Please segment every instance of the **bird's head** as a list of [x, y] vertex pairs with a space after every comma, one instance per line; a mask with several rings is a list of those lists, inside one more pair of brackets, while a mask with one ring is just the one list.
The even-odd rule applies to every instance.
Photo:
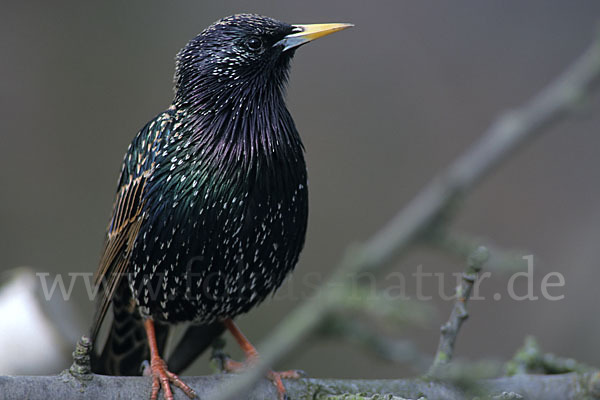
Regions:
[[202, 109], [202, 103], [213, 109], [226, 102], [237, 100], [249, 93], [260, 94], [273, 89], [281, 92], [287, 79], [290, 60], [298, 47], [313, 40], [352, 26], [351, 24], [325, 24], [293, 25], [255, 14], [237, 14], [223, 19], [211, 25], [186, 45], [178, 54], [175, 81], [178, 102], [194, 105]]

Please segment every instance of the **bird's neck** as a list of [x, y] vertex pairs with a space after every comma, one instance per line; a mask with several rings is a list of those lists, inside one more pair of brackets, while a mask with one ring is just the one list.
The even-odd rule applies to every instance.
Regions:
[[221, 163], [243, 164], [245, 171], [253, 169], [272, 170], [280, 167], [295, 169], [297, 165], [304, 165], [302, 144], [291, 115], [285, 106], [284, 93], [282, 82], [247, 82], [229, 85], [221, 83], [206, 82], [204, 84], [178, 90], [174, 104], [192, 148]]

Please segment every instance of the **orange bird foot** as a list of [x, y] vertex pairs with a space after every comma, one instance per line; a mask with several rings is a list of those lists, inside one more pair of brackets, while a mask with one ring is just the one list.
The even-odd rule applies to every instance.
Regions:
[[[267, 377], [275, 386], [278, 392], [278, 400], [284, 400], [288, 399], [285, 388], [281, 379], [299, 379], [307, 375], [303, 371], [297, 370], [290, 370], [286, 371], [267, 371]], [[254, 356], [249, 358], [244, 363], [225, 357], [223, 361], [223, 370], [230, 373], [240, 372], [249, 367], [258, 360], [258, 356]]]
[[182, 390], [191, 399], [197, 398], [195, 392], [176, 375], [168, 371], [166, 364], [162, 359], [157, 357], [151, 360], [150, 368], [150, 372], [152, 376], [152, 387], [151, 400], [158, 400], [158, 394], [161, 387], [164, 393], [165, 400], [174, 400], [173, 394], [170, 385], [171, 383]]
[[152, 376], [152, 385], [151, 400], [158, 400], [158, 394], [161, 387], [164, 393], [164, 398], [167, 400], [174, 400], [173, 394], [170, 385], [171, 383], [182, 390], [191, 399], [196, 398], [196, 393], [175, 374], [168, 371], [166, 363], [158, 354], [158, 349], [156, 343], [154, 325], [152, 320], [145, 320], [144, 323], [149, 342], [151, 357], [149, 374]]
[[[258, 361], [259, 357], [258, 353], [254, 347], [245, 337], [231, 319], [228, 319], [223, 322], [227, 328], [232, 334], [246, 355], [247, 359], [244, 363], [233, 360], [227, 357], [224, 358], [223, 363], [223, 369], [227, 372], [238, 372], [244, 369]], [[307, 375], [304, 372], [299, 370], [278, 371], [267, 371], [267, 377], [275, 386], [278, 392], [278, 400], [286, 400], [288, 399], [285, 388], [281, 379], [298, 379]]]

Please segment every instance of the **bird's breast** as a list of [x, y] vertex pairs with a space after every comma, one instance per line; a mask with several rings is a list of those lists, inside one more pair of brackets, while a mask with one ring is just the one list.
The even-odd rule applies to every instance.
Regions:
[[[188, 320], [192, 314], [195, 320], [205, 322], [224, 317], [231, 317], [248, 310], [278, 288], [296, 263], [304, 242], [308, 211], [308, 199], [304, 159], [284, 160], [278, 157], [257, 163], [253, 170], [195, 161], [184, 156], [173, 156], [164, 163], [158, 176], [164, 181], [163, 189], [147, 199], [146, 215], [132, 256], [134, 276], [130, 277], [130, 286], [143, 314], [151, 315], [156, 319], [172, 322]], [[188, 168], [180, 168], [187, 161]]]

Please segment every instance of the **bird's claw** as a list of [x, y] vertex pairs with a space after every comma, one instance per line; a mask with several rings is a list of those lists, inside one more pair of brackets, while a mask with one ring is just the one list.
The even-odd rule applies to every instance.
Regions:
[[287, 371], [281, 371], [277, 372], [273, 371], [269, 371], [267, 374], [267, 378], [274, 384], [278, 392], [278, 400], [290, 400], [284, 385], [282, 379], [298, 379], [302, 376], [295, 370], [289, 370]]
[[157, 357], [152, 359], [150, 365], [150, 372], [152, 376], [152, 387], [151, 400], [158, 400], [158, 394], [160, 389], [162, 388], [164, 393], [164, 398], [167, 400], [174, 400], [173, 394], [170, 385], [171, 383], [182, 390], [191, 399], [196, 398], [196, 393], [175, 374], [168, 371], [166, 364], [162, 359]]
[[299, 379], [308, 377], [308, 375], [305, 371], [297, 369], [292, 370], [282, 371], [281, 370], [282, 378], [285, 379]]
[[[305, 372], [301, 370], [288, 370], [286, 371], [267, 371], [267, 377], [275, 386], [278, 392], [278, 400], [289, 400], [286, 390], [281, 379], [299, 379], [306, 376]], [[223, 370], [226, 372], [240, 372], [257, 360], [251, 359], [244, 363], [233, 360], [226, 356], [222, 359], [223, 363]]]

